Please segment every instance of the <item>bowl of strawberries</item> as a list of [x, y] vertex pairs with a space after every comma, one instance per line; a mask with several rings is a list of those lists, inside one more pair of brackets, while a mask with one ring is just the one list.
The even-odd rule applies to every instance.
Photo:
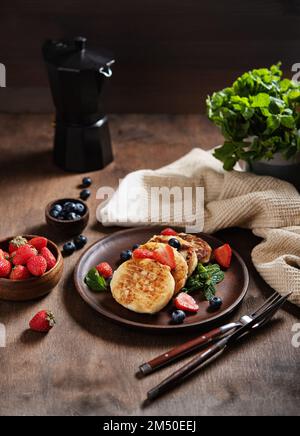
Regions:
[[44, 237], [32, 235], [27, 235], [23, 236], [11, 237], [0, 241], [0, 299], [15, 301], [25, 301], [40, 297], [50, 292], [58, 283], [62, 277], [63, 269], [63, 258], [59, 249], [56, 244]]

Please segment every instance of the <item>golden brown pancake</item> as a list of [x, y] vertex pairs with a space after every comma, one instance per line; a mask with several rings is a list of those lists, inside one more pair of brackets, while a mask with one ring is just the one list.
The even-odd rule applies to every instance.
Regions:
[[181, 233], [178, 236], [182, 239], [191, 244], [191, 245], [195, 251], [199, 262], [204, 263], [208, 263], [211, 257], [212, 249], [208, 243], [199, 237], [196, 236], [196, 235]]
[[148, 259], [141, 260], [130, 260], [124, 263], [114, 272], [111, 284], [111, 291], [114, 299], [120, 304], [126, 308], [135, 312], [153, 314], [158, 312], [166, 306], [174, 294], [175, 282], [169, 267], [158, 262]]

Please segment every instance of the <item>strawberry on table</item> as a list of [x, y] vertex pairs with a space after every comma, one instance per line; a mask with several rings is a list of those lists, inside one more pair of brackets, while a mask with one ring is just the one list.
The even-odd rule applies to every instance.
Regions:
[[27, 267], [30, 273], [34, 276], [39, 277], [41, 276], [46, 272], [47, 268], [47, 262], [44, 258], [44, 257], [40, 255], [35, 255], [37, 256], [32, 256], [28, 261], [27, 263]]
[[215, 259], [220, 266], [226, 269], [230, 267], [232, 256], [232, 250], [229, 244], [225, 244], [221, 246], [214, 250], [214, 255]]
[[39, 332], [48, 332], [52, 329], [56, 322], [55, 318], [52, 312], [44, 310], [38, 312], [32, 319], [29, 324], [31, 330]]
[[111, 266], [106, 262], [102, 262], [96, 266], [96, 268], [100, 275], [101, 275], [105, 278], [108, 278], [112, 276], [113, 272], [113, 270]]
[[0, 278], [4, 278], [8, 277], [10, 273], [12, 268], [11, 264], [7, 259], [1, 258], [0, 259]]
[[13, 254], [13, 256], [12, 261], [14, 265], [26, 265], [27, 261], [32, 257], [37, 255], [37, 250], [33, 247], [27, 244], [18, 248]]
[[170, 228], [165, 228], [165, 229], [161, 231], [161, 235], [170, 236], [174, 236], [178, 234], [174, 229]]
[[46, 247], [42, 247], [40, 251], [40, 255], [46, 260], [47, 264], [47, 270], [49, 270], [53, 268], [56, 265], [56, 261], [57, 262], [55, 257], [50, 250]]
[[26, 266], [20, 265], [16, 265], [12, 270], [9, 277], [12, 280], [25, 280], [31, 277], [31, 275]]
[[176, 264], [174, 250], [171, 246], [164, 244], [165, 245], [153, 251], [153, 259], [159, 262], [164, 265], [168, 265], [172, 270], [176, 268]]
[[9, 246], [9, 253], [13, 253], [14, 252], [20, 247], [28, 243], [27, 239], [22, 237], [23, 236], [18, 236], [14, 238], [14, 239], [10, 241]]
[[174, 302], [177, 309], [189, 312], [196, 313], [199, 309], [199, 307], [193, 297], [184, 292], [182, 292], [175, 298]]
[[47, 238], [43, 237], [34, 237], [27, 243], [29, 244], [36, 248], [38, 252], [40, 252], [42, 248], [47, 247], [48, 242]]

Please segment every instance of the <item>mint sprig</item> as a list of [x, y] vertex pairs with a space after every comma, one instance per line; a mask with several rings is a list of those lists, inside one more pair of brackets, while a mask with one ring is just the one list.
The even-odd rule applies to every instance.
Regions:
[[90, 289], [95, 292], [102, 292], [107, 290], [107, 285], [106, 281], [104, 277], [100, 275], [96, 268], [92, 268], [88, 273], [85, 278], [85, 282], [89, 288]]

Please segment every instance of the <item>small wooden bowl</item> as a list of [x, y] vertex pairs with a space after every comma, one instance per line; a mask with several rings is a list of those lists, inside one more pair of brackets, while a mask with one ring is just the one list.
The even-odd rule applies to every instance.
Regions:
[[[82, 232], [86, 227], [88, 223], [89, 219], [89, 211], [88, 207], [84, 201], [77, 199], [64, 198], [66, 199], [60, 199], [51, 202], [46, 206], [45, 215], [48, 226], [49, 225], [58, 232], [63, 235], [67, 237], [76, 236], [82, 233]], [[81, 218], [77, 220], [72, 221], [66, 220], [60, 220], [55, 218], [50, 215], [51, 210], [55, 204], [62, 204], [68, 201], [83, 204], [86, 210], [85, 214]]]
[[[64, 263], [63, 258], [59, 249], [53, 242], [48, 240], [48, 244], [47, 246], [56, 258], [57, 262], [55, 266], [41, 277], [34, 277], [24, 280], [15, 281], [5, 278], [0, 278], [0, 299], [10, 301], [25, 301], [35, 299], [47, 294], [59, 283], [63, 273]], [[13, 236], [0, 241], [0, 248], [7, 252], [8, 250], [9, 241], [13, 239]], [[24, 237], [29, 240], [36, 236], [33, 235], [25, 235]]]

